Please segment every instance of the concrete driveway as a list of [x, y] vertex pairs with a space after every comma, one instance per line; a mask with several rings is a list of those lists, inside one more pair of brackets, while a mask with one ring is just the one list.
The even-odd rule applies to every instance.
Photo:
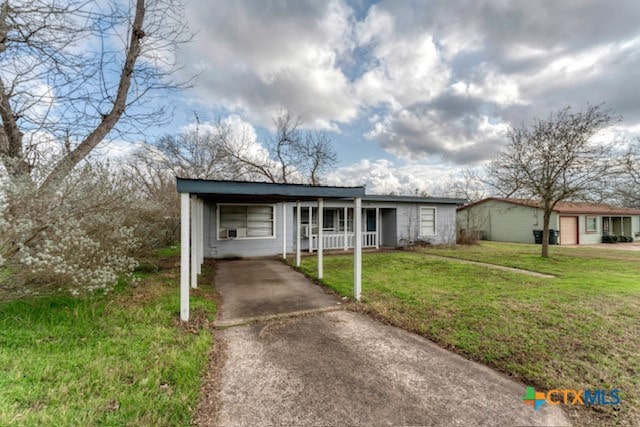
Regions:
[[560, 408], [545, 405], [537, 411], [521, 402], [525, 387], [490, 369], [449, 352], [418, 336], [380, 323], [364, 315], [342, 310], [335, 311], [338, 301], [278, 261], [266, 260], [219, 262], [215, 282], [222, 296], [220, 321], [237, 324], [245, 319], [298, 312], [306, 314], [261, 321], [247, 325], [227, 327], [217, 334], [218, 348], [225, 350], [215, 360], [204, 386], [196, 421], [205, 425], [482, 425], [569, 425]]
[[623, 250], [625, 251], [640, 251], [640, 244], [639, 240], [634, 242], [614, 243], [615, 244], [607, 243], [603, 243], [587, 245], [577, 245], [574, 247], [600, 248], [599, 249]]

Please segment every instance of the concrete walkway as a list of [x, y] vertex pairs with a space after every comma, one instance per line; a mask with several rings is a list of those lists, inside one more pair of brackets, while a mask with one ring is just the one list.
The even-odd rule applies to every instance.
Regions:
[[[538, 412], [521, 402], [525, 387], [490, 369], [449, 352], [418, 336], [380, 323], [364, 315], [342, 310], [291, 317], [227, 328], [217, 333], [217, 347], [225, 352], [216, 358], [203, 387], [203, 400], [199, 405], [196, 421], [203, 425], [453, 425], [569, 425], [561, 409], [544, 405]], [[320, 310], [337, 306], [338, 301], [278, 261], [248, 260], [217, 263], [216, 285], [222, 294], [221, 319], [237, 320], [304, 310]]]

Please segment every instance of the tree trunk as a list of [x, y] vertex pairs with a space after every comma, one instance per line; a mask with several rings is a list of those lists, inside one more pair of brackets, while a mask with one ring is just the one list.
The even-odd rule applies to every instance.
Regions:
[[549, 254], [548, 255], [549, 249], [549, 227], [551, 212], [550, 208], [549, 210], [545, 210], [544, 215], [543, 224], [542, 247], [541, 256], [544, 258], [548, 258]]

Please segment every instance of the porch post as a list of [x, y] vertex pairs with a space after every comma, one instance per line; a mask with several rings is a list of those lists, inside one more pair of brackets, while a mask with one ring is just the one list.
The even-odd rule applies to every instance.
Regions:
[[348, 207], [344, 207], [344, 251], [347, 251], [348, 249]]
[[362, 273], [362, 198], [355, 198], [354, 203], [354, 299], [358, 301], [361, 299]]
[[[301, 247], [300, 249], [301, 241], [301, 205], [300, 201], [297, 201], [296, 204], [297, 211], [296, 216], [296, 266], [300, 268], [301, 260]], [[310, 243], [311, 245], [311, 238]]]
[[380, 221], [379, 217], [380, 213], [380, 208], [376, 207], [375, 211], [376, 223], [376, 243], [375, 248], [379, 250], [380, 244]]
[[324, 217], [323, 212], [324, 206], [322, 198], [319, 198], [318, 201], [318, 251], [317, 257], [318, 267], [318, 279], [323, 279], [323, 219]]
[[191, 249], [191, 288], [197, 288], [198, 259], [197, 242], [198, 239], [197, 234], [197, 223], [198, 225], [197, 216], [197, 197], [192, 195], [191, 200], [191, 243], [190, 241]]
[[197, 221], [198, 219], [197, 228], [197, 256], [198, 260], [197, 265], [197, 273], [198, 275], [202, 274], [202, 266], [204, 259], [203, 240], [204, 242], [203, 217], [203, 209], [204, 203], [202, 199], [197, 199]]
[[312, 230], [313, 232], [312, 221], [312, 207], [311, 205], [308, 209], [308, 215], [309, 219], [308, 223], [309, 229], [309, 253], [313, 253], [313, 247], [312, 245], [313, 241], [313, 237]]
[[180, 275], [180, 315], [181, 321], [189, 321], [189, 231], [190, 227], [189, 225], [190, 193], [181, 193], [181, 252]]
[[282, 234], [283, 244], [282, 257], [285, 261], [287, 257], [287, 246], [286, 225], [286, 213], [287, 203], [283, 201], [282, 206]]

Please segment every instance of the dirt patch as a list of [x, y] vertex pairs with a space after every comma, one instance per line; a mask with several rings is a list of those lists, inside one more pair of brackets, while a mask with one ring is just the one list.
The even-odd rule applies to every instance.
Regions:
[[207, 310], [200, 308], [190, 310], [189, 322], [182, 322], [179, 317], [179, 315], [174, 316], [173, 321], [174, 325], [180, 329], [184, 332], [190, 333], [195, 335], [199, 334], [202, 329], [206, 329], [213, 330], [213, 322], [209, 319]]

